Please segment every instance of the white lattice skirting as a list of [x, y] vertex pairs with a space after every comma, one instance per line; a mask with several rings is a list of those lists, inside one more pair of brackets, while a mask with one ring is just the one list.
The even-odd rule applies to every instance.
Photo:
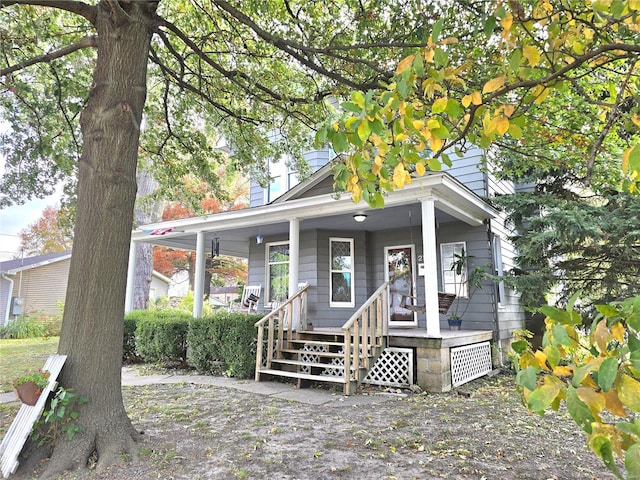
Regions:
[[458, 386], [487, 374], [492, 370], [490, 341], [476, 344], [450, 348], [452, 385], [454, 387]]
[[377, 361], [369, 371], [363, 383], [386, 386], [403, 387], [410, 387], [413, 383], [413, 361], [413, 349], [409, 348], [404, 348], [388, 347], [382, 353]]

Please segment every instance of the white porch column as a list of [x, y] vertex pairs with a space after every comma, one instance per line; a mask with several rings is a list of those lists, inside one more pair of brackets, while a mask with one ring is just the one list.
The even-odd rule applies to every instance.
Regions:
[[134, 296], [135, 282], [135, 278], [137, 255], [137, 243], [133, 241], [130, 244], [130, 248], [128, 264], [127, 279], [127, 283], [125, 297], [125, 314], [129, 313], [133, 310]]
[[196, 255], [196, 259], [194, 279], [194, 292], [193, 315], [194, 318], [202, 317], [203, 307], [205, 259], [205, 233], [200, 230], [197, 234]]
[[427, 335], [433, 337], [441, 337], [439, 319], [437, 270], [438, 272], [437, 259], [436, 229], [435, 212], [435, 200], [431, 198], [421, 200], [422, 226], [423, 248], [423, 254], [425, 270], [425, 289], [426, 325]]
[[[289, 296], [291, 296], [297, 292], [299, 280], [299, 258], [300, 242], [299, 219], [295, 218], [289, 219], [289, 281], [288, 286]], [[294, 329], [296, 329], [299, 325], [299, 319], [296, 315], [292, 320]]]

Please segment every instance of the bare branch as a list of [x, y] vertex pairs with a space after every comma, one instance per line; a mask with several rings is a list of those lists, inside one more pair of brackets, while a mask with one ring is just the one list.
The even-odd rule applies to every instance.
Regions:
[[96, 36], [92, 36], [90, 37], [85, 37], [79, 41], [55, 51], [39, 56], [31, 58], [16, 65], [1, 69], [0, 70], [0, 77], [5, 76], [38, 63], [47, 63], [84, 48], [96, 48], [98, 41]]

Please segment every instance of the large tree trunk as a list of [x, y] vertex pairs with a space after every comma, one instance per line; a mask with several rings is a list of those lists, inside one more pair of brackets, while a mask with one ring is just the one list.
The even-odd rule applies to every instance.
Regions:
[[71, 440], [64, 438], [56, 445], [44, 478], [48, 478], [65, 469], [85, 466], [88, 458], [93, 452], [97, 453], [99, 466], [108, 465], [123, 452], [135, 453], [134, 441], [137, 434], [125, 412], [121, 391], [123, 322], [128, 256], [136, 190], [135, 180], [141, 118], [146, 96], [146, 73], [152, 21], [158, 2], [121, 2], [104, 0], [99, 3], [96, 25], [98, 36], [98, 56], [88, 103], [81, 117], [84, 147], [79, 166], [78, 200], [73, 252], [59, 349], [59, 353], [69, 355], [59, 381], [61, 385], [89, 398], [91, 402], [81, 408], [78, 422], [82, 431]]

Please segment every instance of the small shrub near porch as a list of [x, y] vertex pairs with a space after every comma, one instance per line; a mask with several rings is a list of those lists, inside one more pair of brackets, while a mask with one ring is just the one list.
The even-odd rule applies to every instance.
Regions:
[[255, 363], [257, 330], [254, 325], [262, 316], [237, 313], [220, 312], [210, 316], [191, 320], [187, 336], [188, 354], [188, 363], [199, 371], [205, 373], [223, 373], [229, 376], [240, 378], [249, 378], [253, 376], [255, 371]]
[[123, 362], [129, 363], [141, 360], [147, 363], [175, 363], [186, 364], [203, 373], [223, 374], [238, 378], [249, 378], [254, 375], [257, 331], [254, 325], [262, 316], [220, 311], [208, 316], [195, 319], [184, 312], [148, 310], [132, 312], [125, 317], [123, 348]]

